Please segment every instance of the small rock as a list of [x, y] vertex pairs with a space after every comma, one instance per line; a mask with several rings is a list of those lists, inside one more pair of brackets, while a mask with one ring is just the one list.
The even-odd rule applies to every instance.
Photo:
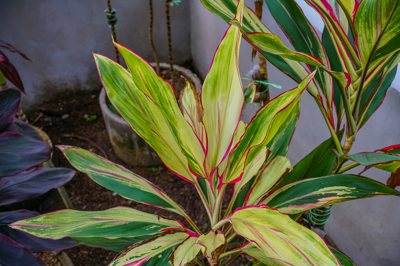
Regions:
[[81, 208], [86, 209], [87, 206], [86, 205]]
[[65, 119], [69, 118], [70, 115], [69, 114], [65, 114], [63, 115], [61, 115], [63, 116], [60, 118]]
[[112, 196], [116, 196], [117, 194], [115, 191], [112, 195]]
[[128, 200], [127, 203], [129, 206], [132, 202], [132, 200]]
[[48, 121], [46, 122], [51, 121], [52, 121], [52, 118], [50, 117], [46, 117], [45, 116], [44, 121]]

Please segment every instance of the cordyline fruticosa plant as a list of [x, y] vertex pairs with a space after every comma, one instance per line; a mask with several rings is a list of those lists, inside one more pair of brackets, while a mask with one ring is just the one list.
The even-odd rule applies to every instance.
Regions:
[[53, 240], [40, 238], [27, 233], [10, 228], [8, 225], [16, 221], [34, 217], [40, 213], [23, 209], [15, 210], [15, 203], [32, 199], [66, 183], [73, 177], [75, 171], [65, 168], [42, 168], [37, 166], [50, 159], [51, 148], [48, 144], [43, 142], [34, 129], [27, 124], [15, 118], [22, 92], [14, 88], [0, 90], [0, 207], [3, 211], [0, 211], [0, 265], [7, 266], [21, 265], [42, 266], [46, 264], [31, 252], [57, 251], [75, 246], [79, 244], [68, 238], [60, 240]]
[[[307, 3], [319, 13], [325, 24], [321, 39], [294, 0], [264, 0], [274, 18], [292, 44], [295, 50], [289, 48], [265, 26], [250, 8], [245, 7], [243, 24], [241, 30], [245, 39], [274, 65], [294, 80], [299, 83], [312, 71], [317, 70], [315, 78], [306, 89], [314, 97], [323, 115], [332, 136], [333, 146], [323, 145], [325, 148], [336, 149], [340, 156], [333, 168], [333, 173], [343, 173], [359, 165], [378, 168], [393, 173], [387, 184], [393, 188], [400, 185], [400, 144], [388, 147], [372, 152], [352, 155], [348, 155], [358, 132], [381, 104], [396, 74], [397, 66], [400, 61], [400, 0], [306, 0]], [[228, 22], [234, 23], [237, 0], [201, 0], [205, 7]], [[303, 166], [296, 166], [299, 171], [306, 166], [305, 161], [318, 165], [311, 157], [317, 158], [327, 156], [326, 150], [320, 149], [323, 154], [315, 155], [319, 151], [315, 150], [303, 161]], [[341, 119], [345, 116], [346, 120], [345, 125], [346, 135], [344, 145], [341, 144], [342, 133], [340, 130], [343, 124]], [[330, 154], [331, 160], [324, 160], [327, 174], [332, 171], [331, 161], [336, 159]], [[347, 166], [342, 167], [347, 160], [355, 161]], [[316, 177], [311, 173], [306, 173], [303, 177]]]
[[[88, 174], [94, 181], [128, 199], [174, 212], [183, 216], [193, 228], [187, 228], [180, 222], [124, 207], [118, 207], [107, 210], [89, 212], [70, 210], [63, 210], [16, 222], [11, 227], [40, 237], [58, 239], [69, 236], [83, 244], [120, 251], [125, 250], [109, 265], [186, 265], [195, 259], [201, 251], [211, 265], [218, 265], [229, 256], [233, 257], [243, 252], [268, 265], [352, 265], [351, 261], [341, 253], [328, 247], [319, 235], [295, 222], [298, 215], [308, 209], [337, 203], [357, 198], [384, 195], [399, 195], [400, 193], [380, 183], [361, 176], [337, 175], [306, 179], [281, 186], [292, 166], [286, 157], [289, 142], [298, 119], [300, 98], [314, 77], [315, 72], [305, 77], [298, 87], [282, 94], [263, 106], [248, 125], [240, 121], [244, 103], [244, 95], [238, 67], [238, 54], [242, 33], [238, 27], [231, 24], [219, 46], [199, 97], [192, 85], [188, 83], [181, 96], [179, 108], [170, 85], [157, 75], [153, 68], [139, 56], [120, 44], [114, 43], [126, 61], [129, 71], [110, 59], [96, 54], [95, 58], [102, 82], [112, 103], [134, 130], [152, 146], [170, 170], [196, 187], [212, 225], [212, 231], [202, 232], [182, 207], [154, 185], [124, 168], [90, 152], [76, 147], [66, 146], [59, 147], [75, 168]], [[227, 185], [233, 186], [233, 192], [227, 210], [221, 209]], [[244, 244], [235, 249], [228, 248], [230, 243], [237, 235], [244, 238]], [[242, 25], [243, 1], [237, 6], [236, 25]], [[241, 194], [245, 186], [248, 192]]]

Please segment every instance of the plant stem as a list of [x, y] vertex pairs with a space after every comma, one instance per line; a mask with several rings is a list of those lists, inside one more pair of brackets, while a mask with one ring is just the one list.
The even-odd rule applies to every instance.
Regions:
[[228, 220], [224, 219], [222, 220], [221, 220], [212, 226], [212, 230], [217, 230], [222, 227], [222, 226], [228, 222]]
[[149, 30], [149, 38], [150, 42], [153, 52], [154, 59], [156, 63], [156, 71], [159, 75], [160, 74], [160, 70], [159, 63], [158, 55], [154, 44], [153, 37], [153, 0], [149, 0], [150, 17]]
[[216, 190], [218, 191], [218, 194], [215, 202], [213, 211], [212, 215], [213, 215], [212, 225], [213, 225], [217, 224], [220, 218], [221, 209], [223, 198], [225, 191], [225, 189], [227, 185], [226, 184], [221, 187], [220, 191]]
[[219, 257], [219, 259], [221, 259], [227, 256], [234, 254], [239, 253], [241, 252], [240, 248], [238, 249], [236, 249], [222, 253]]
[[197, 233], [200, 235], [202, 235], [202, 232], [201, 231], [194, 222], [189, 216], [185, 216], [185, 218], [193, 228], [196, 232]]
[[319, 101], [320, 100], [316, 99], [317, 104], [319, 107], [328, 127], [335, 144], [336, 147], [339, 153], [342, 154], [343, 152], [342, 148], [341, 143], [337, 135], [335, 130], [330, 123], [330, 122], [327, 116], [326, 115], [325, 110], [322, 105]]
[[165, 1], [166, 11], [166, 19], [167, 25], [168, 43], [168, 49], [169, 57], [170, 69], [172, 88], [174, 85], [174, 70], [173, 65], [172, 46], [171, 30], [170, 15], [170, 5], [171, 0], [167, 0]]
[[341, 174], [356, 167], [360, 165], [359, 163], [355, 162], [354, 162], [339, 169], [338, 174]]
[[205, 208], [211, 224], [212, 220], [212, 216], [210, 211], [210, 207], [206, 201], [205, 196], [202, 191], [198, 184], [195, 184], [195, 187], [200, 197]]
[[238, 235], [235, 233], [231, 234], [227, 239], [227, 243], [229, 243]]

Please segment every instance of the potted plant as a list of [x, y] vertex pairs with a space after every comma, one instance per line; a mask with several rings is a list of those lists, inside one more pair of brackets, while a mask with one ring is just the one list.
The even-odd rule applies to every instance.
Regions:
[[[127, 63], [130, 72], [115, 62], [101, 55], [95, 55], [100, 77], [112, 103], [138, 134], [152, 146], [169, 169], [195, 186], [212, 227], [210, 231], [203, 232], [180, 205], [153, 184], [123, 167], [115, 164], [93, 153], [76, 147], [66, 146], [59, 147], [77, 170], [84, 172], [96, 182], [128, 199], [163, 209], [182, 216], [186, 223], [129, 208], [121, 207], [91, 212], [64, 210], [16, 222], [11, 227], [39, 237], [57, 239], [69, 236], [83, 244], [122, 251], [109, 265], [187, 265], [193, 261], [200, 265], [228, 265], [242, 252], [255, 258], [260, 265], [355, 265], [350, 259], [337, 250], [327, 245], [318, 234], [295, 221], [306, 210], [360, 198], [390, 195], [400, 196], [400, 192], [365, 177], [340, 174], [325, 175], [293, 182], [288, 177], [292, 167], [285, 155], [299, 116], [301, 97], [316, 75], [316, 70], [309, 74], [292, 90], [283, 93], [263, 106], [248, 125], [240, 121], [245, 101], [238, 65], [238, 53], [242, 35], [240, 29], [243, 24], [243, 0], [240, 0], [233, 25], [229, 27], [216, 52], [215, 59], [205, 80], [201, 97], [188, 81], [178, 107], [171, 86], [157, 75], [153, 68], [139, 56], [125, 47], [115, 43]], [[222, 208], [228, 186], [233, 188], [227, 209]]]
[[[400, 143], [371, 152], [356, 154], [349, 154], [358, 133], [382, 103], [388, 90], [394, 79], [400, 59], [400, 34], [397, 29], [400, 24], [400, 4], [396, 1], [365, 0], [361, 1], [327, 0], [305, 0], [309, 5], [320, 14], [325, 24], [323, 35], [319, 37], [295, 0], [264, 0], [272, 15], [293, 45], [294, 50], [285, 46], [279, 37], [271, 32], [253, 12], [250, 8], [246, 7], [244, 13], [246, 19], [241, 29], [245, 39], [269, 61], [295, 81], [300, 82], [311, 71], [317, 70], [316, 77], [307, 89], [314, 98], [325, 120], [332, 137], [329, 141], [323, 143], [296, 165], [290, 175], [293, 181], [305, 178], [315, 177], [321, 174], [343, 173], [362, 164], [367, 170], [373, 167], [390, 172], [387, 185], [393, 188], [400, 185]], [[236, 15], [230, 7], [236, 4], [238, 0], [230, 0], [223, 2], [212, 0], [201, 0], [205, 7], [229, 23]], [[329, 209], [311, 210], [309, 220], [312, 227], [317, 229], [326, 223], [329, 215]], [[321, 165], [322, 157], [326, 163]], [[346, 133], [342, 142], [344, 129]]]
[[[102, 89], [99, 99], [108, 134], [114, 151], [118, 157], [132, 165], [152, 166], [160, 164], [161, 162], [156, 152], [132, 130], [131, 126], [119, 115], [115, 108], [108, 100]], [[162, 76], [173, 85], [176, 99], [179, 99], [180, 91], [185, 87], [185, 81], [180, 77], [182, 76], [189, 80], [200, 93], [201, 87], [201, 83], [198, 77], [188, 69], [173, 64], [171, 31], [170, 20], [170, 7], [179, 3], [181, 1], [173, 0], [166, 0], [165, 6], [167, 26], [168, 42], [169, 64], [165, 63], [160, 63], [158, 59], [158, 54], [155, 47], [153, 39], [153, 1], [149, 0], [150, 19], [149, 28], [149, 39], [153, 52], [155, 62], [150, 64], [156, 69], [157, 74]], [[115, 12], [111, 7], [110, 1], [108, 1], [108, 7], [107, 12], [113, 32], [114, 39], [116, 39], [114, 25], [116, 23]], [[116, 51], [117, 61], [119, 61], [119, 55]]]

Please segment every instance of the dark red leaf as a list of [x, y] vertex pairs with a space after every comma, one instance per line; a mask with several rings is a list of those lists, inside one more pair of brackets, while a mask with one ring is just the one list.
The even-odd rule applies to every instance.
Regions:
[[25, 93], [24, 87], [22, 81], [18, 72], [14, 66], [10, 61], [6, 55], [0, 50], [0, 70], [3, 74], [5, 78], [11, 82], [15, 86], [23, 92]]
[[13, 121], [18, 108], [21, 96], [21, 93], [16, 89], [8, 89], [0, 91], [0, 133], [2, 133]]
[[19, 243], [33, 252], [57, 251], [73, 247], [79, 245], [79, 244], [70, 238], [64, 238], [59, 240], [55, 240], [40, 238], [29, 234], [22, 231], [10, 228], [8, 225], [14, 222], [34, 217], [40, 215], [40, 213], [26, 210], [15, 210], [17, 211], [0, 212], [0, 234], [3, 234], [10, 238]]
[[20, 134], [14, 133], [7, 132], [0, 134], [0, 176], [7, 176], [14, 175], [22, 171], [47, 161], [50, 157], [51, 152], [51, 148], [48, 144], [41, 141], [35, 140], [29, 137]]
[[8, 205], [14, 203], [34, 198], [52, 189], [57, 188], [71, 180], [75, 173], [74, 170], [66, 168], [34, 168], [34, 169], [20, 173], [14, 176], [4, 177], [0, 179], [0, 206]]
[[37, 257], [26, 248], [21, 245], [8, 237], [4, 235], [0, 234], [0, 265], [8, 266], [12, 266], [16, 265], [21, 266], [45, 266], [44, 262]]

